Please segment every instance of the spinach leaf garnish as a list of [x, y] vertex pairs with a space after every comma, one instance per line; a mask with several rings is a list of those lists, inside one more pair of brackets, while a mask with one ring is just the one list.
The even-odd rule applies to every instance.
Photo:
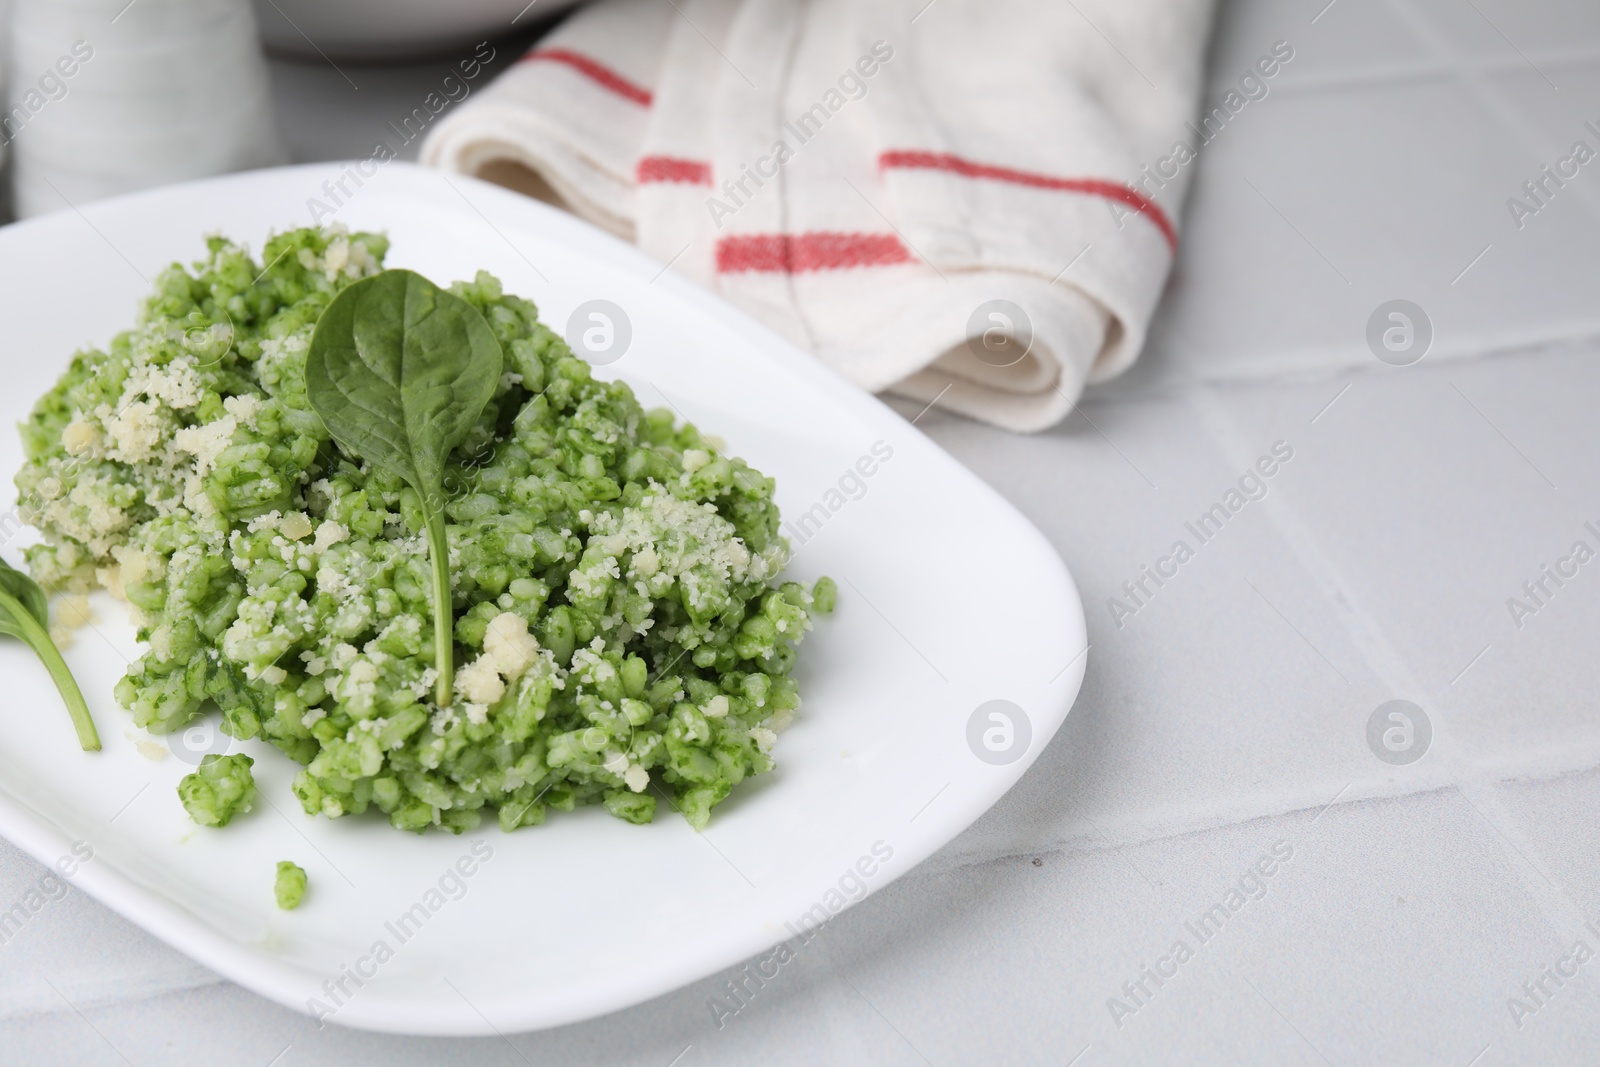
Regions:
[[59, 651], [48, 634], [48, 605], [46, 595], [28, 575], [13, 568], [0, 559], [0, 633], [21, 639], [34, 651], [51, 675], [72, 719], [81, 747], [86, 751], [100, 750], [101, 743], [85, 700]]
[[334, 298], [317, 322], [307, 355], [306, 380], [309, 401], [339, 446], [402, 478], [421, 498], [431, 559], [437, 680], [436, 704], [450, 705], [453, 685], [453, 620], [442, 480], [447, 457], [474, 425], [498, 385], [504, 356], [489, 324], [477, 309], [410, 270], [390, 269], [353, 283]]

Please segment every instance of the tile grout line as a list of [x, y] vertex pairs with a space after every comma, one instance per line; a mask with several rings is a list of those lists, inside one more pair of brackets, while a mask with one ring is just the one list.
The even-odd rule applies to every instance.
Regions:
[[[1437, 794], [1458, 793], [1489, 825], [1484, 838], [1505, 855], [1508, 868], [1520, 880], [1528, 869], [1534, 870], [1546, 892], [1550, 891], [1537, 849], [1521, 835], [1504, 834], [1505, 827], [1489, 815], [1501, 809], [1494, 792], [1512, 778], [1490, 775], [1456, 781], [1440, 775], [1417, 781], [1402, 789], [1386, 790], [1378, 777], [1358, 778], [1337, 790], [1331, 785], [1263, 809], [1259, 795], [1236, 797], [1230, 811], [1214, 820], [1167, 824], [1146, 814], [1111, 821], [1109, 834], [1098, 824], [1075, 824], [1066, 834], [1047, 838], [1018, 836], [984, 847], [951, 852], [959, 838], [918, 866], [917, 871], [930, 876], [1010, 860], [1053, 854], [1092, 854], [1181, 839], [1316, 813], [1317, 818], [1331, 808], [1372, 803], [1402, 802]], [[1574, 772], [1569, 770], [1548, 778], [1537, 778], [1532, 781], [1550, 781]], [[1580, 770], [1600, 770], [1600, 759], [1596, 761]], [[1129, 828], [1141, 831], [1135, 835], [1116, 833]], [[1502, 847], [1513, 842], [1515, 852]]]
[[[1357, 381], [1393, 372], [1391, 367], [1375, 366], [1370, 352], [1362, 342], [1343, 346], [1298, 350], [1311, 353], [1318, 363], [1288, 370], [1278, 368], [1248, 369], [1182, 378], [1173, 378], [1121, 392], [1101, 391], [1080, 402], [1081, 406], [1096, 408], [1145, 403], [1166, 403], [1182, 401], [1201, 388], [1224, 389], [1311, 388], [1334, 384], [1343, 377], [1354, 375]], [[1579, 356], [1587, 359], [1600, 344], [1600, 319], [1592, 330], [1503, 342], [1490, 341], [1488, 346], [1452, 354], [1431, 349], [1427, 361], [1419, 366], [1427, 372], [1437, 372], [1440, 366], [1467, 369], [1488, 365], [1492, 361]], [[1179, 348], [1184, 357], [1192, 362], [1198, 350]], [[1114, 386], [1102, 385], [1095, 388], [1103, 391]]]
[[[1411, 694], [1426, 698], [1438, 709], [1449, 688], [1422, 684], [1412, 672], [1394, 641], [1362, 604], [1362, 600], [1289, 502], [1279, 493], [1277, 507], [1265, 509], [1268, 518], [1296, 558], [1302, 571], [1334, 607], [1369, 673], [1387, 690], [1389, 698]], [[1475, 806], [1466, 791], [1486, 802], [1477, 812], [1500, 840], [1493, 841], [1553, 929], [1582, 928], [1582, 909], [1573, 896], [1543, 875], [1543, 866], [1527, 856], [1513, 857], [1502, 845], [1522, 838], [1519, 829], [1497, 797], [1494, 784], [1483, 784], [1484, 768], [1455, 743], [1447, 716], [1435, 713], [1430, 757], [1439, 765], [1437, 775], [1455, 787], [1470, 806]], [[1248, 463], [1248, 445], [1209, 389], [1197, 389], [1190, 400], [1210, 434], [1212, 445], [1233, 463]], [[1541, 874], [1537, 882], [1528, 875], [1527, 866]], [[1539, 851], [1523, 839], [1535, 857]]]
[[[1335, 619], [1342, 613], [1341, 629], [1345, 630], [1369, 674], [1393, 694], [1431, 694], [1432, 690], [1417, 680], [1373, 615], [1362, 607], [1350, 582], [1346, 580], [1299, 515], [1280, 495], [1276, 506], [1263, 509], [1269, 521], [1293, 554], [1302, 572], [1335, 607]], [[1248, 467], [1253, 455], [1241, 432], [1219, 405], [1211, 388], [1199, 388], [1192, 392], [1190, 402], [1211, 434], [1211, 442], [1231, 465]]]
[[[1478, 77], [1526, 71], [1529, 65], [1522, 56], [1477, 58], [1458, 55], [1452, 50], [1448, 57], [1435, 53], [1433, 58], [1423, 60], [1399, 61], [1365, 70], [1313, 72], [1275, 86], [1272, 91], [1286, 96], [1307, 97], [1328, 93], [1382, 89], [1397, 84], [1443, 81], [1467, 75]], [[1590, 66], [1600, 63], [1600, 48], [1576, 48], [1564, 50], [1539, 52], [1531, 57], [1548, 66], [1566, 68]], [[1235, 85], [1230, 80], [1221, 80], [1204, 85], [1203, 94], [1207, 99], [1222, 96]]]
[[[210, 970], [197, 962], [190, 961], [191, 966], [184, 971], [161, 980], [161, 984], [127, 993], [117, 992], [102, 996], [76, 997], [74, 1001], [81, 1009], [89, 1011], [113, 1010], [154, 1000], [234, 984], [231, 980]], [[0, 1025], [23, 1019], [67, 1013], [54, 998], [41, 998], [35, 1002], [9, 1006], [0, 1013]], [[162, 947], [165, 951], [169, 947], [162, 941]]]
[[1550, 865], [1536, 844], [1528, 839], [1502, 799], [1497, 783], [1479, 783], [1463, 782], [1457, 786], [1459, 793], [1480, 819], [1491, 827], [1490, 845], [1503, 856], [1507, 866], [1516, 872], [1519, 881], [1553, 934], [1564, 939], [1582, 932], [1586, 918], [1582, 905], [1546, 872]]
[[[1547, 149], [1530, 130], [1529, 115], [1489, 80], [1488, 75], [1503, 73], [1499, 70], [1484, 70], [1481, 65], [1473, 64], [1452, 45], [1425, 14], [1404, 0], [1385, 0], [1385, 4], [1419, 41], [1449, 69], [1452, 79], [1466, 86], [1494, 125], [1515, 144], [1529, 153], [1530, 167], [1547, 160], [1540, 157]], [[1594, 222], [1600, 222], [1600, 191], [1592, 190], [1587, 183], [1568, 183], [1574, 187], [1574, 196]], [[1533, 62], [1520, 53], [1516, 65], [1507, 63], [1506, 70], [1518, 69]]]
[[[1464, 776], [1457, 787], [1463, 798], [1499, 837], [1495, 844], [1518, 874], [1525, 890], [1534, 898], [1541, 913], [1558, 933], [1564, 923], [1581, 930], [1586, 917], [1576, 899], [1552, 880], [1545, 870], [1549, 865], [1500, 798], [1499, 780], [1491, 776]], [[1492, 122], [1516, 144], [1528, 150], [1531, 160], [1538, 161], [1544, 148], [1530, 131], [1529, 115], [1490, 79], [1515, 67], [1508, 58], [1503, 65], [1469, 62], [1428, 17], [1408, 0], [1385, 0], [1385, 4], [1433, 55], [1450, 68], [1453, 78], [1467, 87]], [[1600, 223], [1600, 195], [1578, 182], [1574, 197], [1591, 219]], [[1532, 67], [1547, 83], [1550, 79], [1538, 65], [1507, 37], [1506, 42], [1517, 54], [1518, 63]], [[1553, 66], [1568, 66], [1594, 62], [1577, 57], [1546, 60]]]

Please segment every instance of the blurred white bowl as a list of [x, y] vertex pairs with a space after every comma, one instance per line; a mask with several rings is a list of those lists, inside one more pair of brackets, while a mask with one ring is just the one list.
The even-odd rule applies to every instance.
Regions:
[[263, 40], [272, 53], [312, 59], [322, 58], [364, 60], [424, 57], [441, 54], [522, 28], [539, 19], [575, 5], [575, 0], [465, 0], [254, 0]]

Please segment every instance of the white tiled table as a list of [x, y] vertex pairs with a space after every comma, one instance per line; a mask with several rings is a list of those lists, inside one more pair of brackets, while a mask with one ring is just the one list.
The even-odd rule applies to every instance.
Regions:
[[[1052, 433], [1017, 438], [932, 410], [917, 424], [1005, 494], [1051, 537], [1084, 588], [1092, 643], [1086, 685], [1068, 722], [1027, 776], [994, 810], [931, 861], [835, 922], [721, 1031], [707, 1006], [725, 974], [626, 1012], [552, 1032], [463, 1041], [387, 1037], [327, 1028], [230, 985], [74, 891], [0, 949], [0, 1056], [8, 1062], [303, 1064], [1023, 1064], [1587, 1064], [1600, 1061], [1600, 962], [1591, 961], [1518, 1021], [1506, 1003], [1580, 940], [1600, 954], [1600, 829], [1600, 561], [1586, 566], [1519, 630], [1505, 602], [1600, 521], [1600, 162], [1587, 168], [1519, 231], [1505, 200], [1600, 123], [1600, 8], [1586, 0], [1241, 0], [1225, 4], [1211, 63], [1218, 88], [1282, 38], [1297, 57], [1202, 155], [1177, 272], [1153, 342], [1138, 366]], [[358, 95], [330, 68], [275, 67], [290, 142], [299, 159], [364, 155], [381, 126], [437, 80], [431, 65], [358, 73]], [[1295, 450], [1262, 499], [1247, 506], [1119, 630], [1105, 605], [1278, 440]], [[1368, 315], [1395, 297], [1419, 303], [1437, 331], [1429, 357], [1404, 369], [1378, 362], [1364, 341]], [[1365, 740], [1370, 713], [1395, 697], [1420, 704], [1434, 727], [1427, 756], [1403, 767], [1377, 760]], [[1187, 929], [1274, 849], [1292, 854], [1205, 944]], [[1139, 1004], [1123, 991], [1181, 938], [1193, 952]], [[0, 901], [19, 897], [42, 869], [0, 844]]]

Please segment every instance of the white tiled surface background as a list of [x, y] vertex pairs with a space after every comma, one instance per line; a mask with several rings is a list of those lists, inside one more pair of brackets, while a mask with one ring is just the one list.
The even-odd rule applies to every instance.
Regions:
[[[1519, 631], [1504, 603], [1600, 518], [1600, 161], [1588, 167], [1519, 232], [1505, 201], [1600, 119], [1600, 9], [1589, 0], [1236, 0], [1224, 3], [1211, 63], [1217, 94], [1278, 39], [1293, 43], [1297, 58], [1201, 155], [1180, 263], [1151, 346], [1129, 375], [1091, 394], [1064, 427], [1036, 437], [1013, 437], [931, 410], [917, 424], [1011, 499], [1055, 542], [1085, 591], [1092, 645], [1086, 684], [1068, 723], [1021, 783], [990, 813], [930, 862], [834, 922], [720, 1031], [706, 1004], [726, 974], [617, 1015], [551, 1032], [477, 1040], [404, 1039], [324, 1028], [217, 978], [74, 891], [0, 949], [0, 1059], [94, 1064], [752, 1064], [1436, 1064], [1459, 1067], [1600, 1062], [1600, 962], [1591, 962], [1517, 1026], [1506, 1003], [1581, 938], [1600, 951], [1584, 920], [1600, 919], [1600, 564], [1587, 567]], [[327, 67], [275, 65], [279, 102], [297, 159], [364, 155], [382, 123], [437, 79], [431, 64], [362, 73], [359, 94]], [[1104, 604], [1279, 439], [1295, 449], [1264, 500], [1251, 504], [1119, 630]], [[1379, 363], [1364, 342], [1367, 316], [1394, 297], [1423, 306], [1437, 333], [1428, 358], [1406, 369]], [[1421, 704], [1435, 728], [1431, 749], [1409, 767], [1379, 762], [1365, 743], [1368, 715], [1393, 697]], [[1201, 946], [1183, 930], [1276, 844], [1294, 854], [1220, 933]], [[1106, 1003], [1182, 936], [1196, 952], [1136, 1013], [1115, 1023]], [[0, 902], [20, 898], [43, 869], [0, 844]]]

